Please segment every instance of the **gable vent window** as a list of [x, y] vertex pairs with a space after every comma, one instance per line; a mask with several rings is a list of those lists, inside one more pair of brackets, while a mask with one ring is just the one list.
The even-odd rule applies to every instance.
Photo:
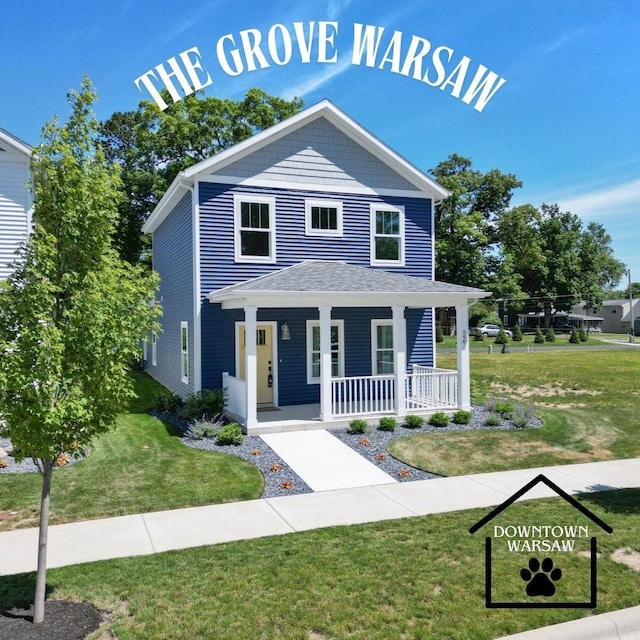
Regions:
[[404, 210], [399, 207], [372, 205], [371, 212], [371, 265], [396, 265], [400, 266], [404, 264]]
[[235, 262], [275, 262], [275, 249], [276, 245], [275, 232], [275, 199], [256, 196], [235, 196]]
[[311, 200], [305, 200], [305, 233], [309, 236], [320, 236], [341, 237], [343, 233], [342, 228], [342, 203], [333, 201]]

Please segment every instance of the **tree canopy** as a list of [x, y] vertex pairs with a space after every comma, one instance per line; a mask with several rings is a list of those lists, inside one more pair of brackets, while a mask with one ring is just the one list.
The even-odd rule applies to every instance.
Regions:
[[298, 97], [290, 101], [270, 95], [260, 89], [254, 88], [249, 90], [243, 100], [222, 99], [212, 96], [204, 96], [200, 93], [192, 94], [162, 110], [152, 101], [142, 101], [137, 111], [117, 112], [100, 125], [100, 143], [108, 160], [120, 164], [125, 197], [119, 205], [120, 216], [114, 235], [114, 243], [123, 259], [137, 263], [146, 246], [141, 227], [148, 216], [179, 172], [236, 144], [298, 112], [304, 103]]

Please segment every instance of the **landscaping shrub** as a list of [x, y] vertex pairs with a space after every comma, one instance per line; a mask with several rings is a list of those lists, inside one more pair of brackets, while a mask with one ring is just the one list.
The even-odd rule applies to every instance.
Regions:
[[404, 423], [405, 427], [413, 429], [422, 427], [425, 421], [424, 417], [415, 415], [406, 415]]
[[505, 331], [501, 328], [498, 333], [495, 339], [494, 344], [499, 344], [503, 345], [508, 343], [508, 336]]
[[240, 445], [243, 441], [243, 436], [241, 428], [237, 423], [232, 423], [221, 428], [216, 437], [216, 443], [219, 445]]
[[501, 416], [497, 414], [493, 413], [491, 413], [485, 420], [484, 424], [486, 425], [484, 426], [498, 426], [501, 424], [502, 420]]
[[532, 418], [534, 417], [534, 409], [532, 405], [526, 404], [517, 404], [510, 419], [514, 426], [519, 429], [528, 427]]
[[472, 411], [463, 410], [459, 410], [453, 414], [452, 419], [453, 422], [460, 425], [467, 424], [471, 421], [472, 415]]
[[365, 434], [368, 428], [368, 424], [366, 420], [362, 419], [354, 419], [349, 422], [349, 426], [348, 431], [351, 434]]
[[207, 437], [211, 437], [215, 436], [220, 426], [210, 421], [203, 420], [201, 421], [197, 421], [189, 425], [186, 436], [199, 440]]
[[578, 331], [579, 338], [581, 342], [587, 342], [588, 340], [588, 334], [585, 330], [584, 328], [580, 328]]
[[509, 419], [513, 414], [514, 410], [514, 406], [511, 402], [505, 401], [496, 402], [494, 410], [505, 418]]
[[547, 332], [545, 338], [546, 342], [555, 342], [556, 340], [556, 335], [553, 329], [553, 328], [550, 327]]
[[545, 341], [544, 336], [539, 326], [537, 326], [536, 329], [535, 333], [534, 342], [536, 344], [544, 344]]
[[436, 427], [446, 427], [449, 423], [449, 416], [443, 412], [437, 412], [430, 416], [429, 420], [429, 424]]
[[577, 329], [574, 327], [571, 332], [569, 340], [570, 343], [575, 344], [579, 344], [580, 342], [580, 338]]
[[379, 420], [379, 430], [386, 431], [395, 431], [397, 424], [396, 419], [392, 417], [384, 417]]
[[225, 390], [221, 389], [215, 390], [209, 390], [205, 389], [189, 396], [184, 403], [184, 408], [179, 411], [179, 417], [186, 420], [199, 418], [212, 420], [223, 411], [225, 405], [226, 397]]
[[444, 336], [441, 325], [438, 323], [436, 326], [436, 343], [440, 343], [444, 342]]
[[474, 335], [474, 341], [477, 342], [484, 342], [484, 336], [481, 334], [479, 333]]
[[523, 340], [523, 334], [521, 328], [519, 324], [516, 324], [513, 329], [512, 333], [513, 333], [512, 339], [516, 342], [519, 342]]
[[157, 411], [166, 413], [177, 414], [184, 406], [184, 399], [178, 394], [167, 391], [156, 396], [154, 400], [154, 406]]

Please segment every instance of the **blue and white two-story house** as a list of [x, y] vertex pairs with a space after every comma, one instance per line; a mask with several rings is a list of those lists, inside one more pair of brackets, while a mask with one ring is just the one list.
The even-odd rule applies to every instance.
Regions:
[[[470, 406], [468, 306], [488, 292], [434, 281], [434, 207], [448, 192], [326, 100], [180, 173], [145, 223], [144, 231], [153, 235], [153, 265], [162, 280], [156, 298], [163, 306], [162, 331], [147, 345], [146, 370], [166, 387], [183, 395], [203, 389], [227, 388], [227, 412], [250, 433], [295, 424], [328, 424], [356, 416], [399, 415]], [[434, 307], [456, 306], [458, 322], [457, 372], [435, 369]]]

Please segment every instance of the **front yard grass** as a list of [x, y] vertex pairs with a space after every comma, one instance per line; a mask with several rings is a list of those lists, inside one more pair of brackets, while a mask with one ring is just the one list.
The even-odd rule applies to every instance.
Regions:
[[[640, 573], [611, 559], [613, 550], [623, 548], [638, 548], [640, 490], [624, 490], [581, 496], [580, 501], [615, 529], [611, 536], [589, 526], [589, 533], [598, 537], [598, 606], [594, 611], [583, 609], [486, 609], [484, 598], [484, 537], [493, 533], [483, 530], [471, 536], [468, 531], [489, 509], [333, 528], [126, 559], [49, 570], [48, 576], [49, 598], [89, 601], [116, 614], [111, 630], [120, 640], [193, 640], [225, 637], [230, 640], [338, 640], [403, 638], [407, 640], [483, 640], [615, 609], [637, 605]], [[538, 521], [542, 511], [545, 523], [558, 523], [566, 514], [567, 504], [560, 498], [514, 504], [509, 511], [510, 522]], [[569, 552], [553, 555], [555, 564], [563, 570], [563, 579], [557, 583], [558, 595], [574, 600], [574, 590], [589, 564], [588, 559]], [[34, 574], [4, 577], [0, 584], [0, 611], [29, 600], [33, 591]], [[525, 587], [518, 565], [495, 587], [522, 595]], [[523, 555], [522, 563], [525, 567], [531, 554]]]
[[[50, 524], [106, 517], [258, 498], [263, 488], [262, 475], [254, 466], [235, 456], [193, 449], [183, 445], [175, 428], [145, 413], [159, 388], [153, 380], [144, 374], [133, 373], [139, 398], [130, 403], [130, 413], [119, 415], [116, 429], [96, 439], [87, 458], [70, 466], [55, 470], [53, 477]], [[37, 526], [41, 479], [38, 473], [0, 475], [0, 511], [18, 511], [18, 515], [0, 521], [0, 530]]]
[[[564, 351], [500, 354], [473, 353], [471, 357], [471, 371], [475, 400], [482, 401], [489, 397], [506, 398], [535, 404], [544, 423], [542, 428], [510, 431], [473, 431], [450, 433], [421, 434], [397, 440], [390, 447], [391, 453], [408, 464], [441, 475], [456, 475], [549, 465], [564, 464], [640, 456], [640, 415], [637, 408], [640, 403], [640, 348], [624, 350], [596, 351]], [[455, 368], [455, 356], [445, 354], [438, 359], [439, 366]]]

